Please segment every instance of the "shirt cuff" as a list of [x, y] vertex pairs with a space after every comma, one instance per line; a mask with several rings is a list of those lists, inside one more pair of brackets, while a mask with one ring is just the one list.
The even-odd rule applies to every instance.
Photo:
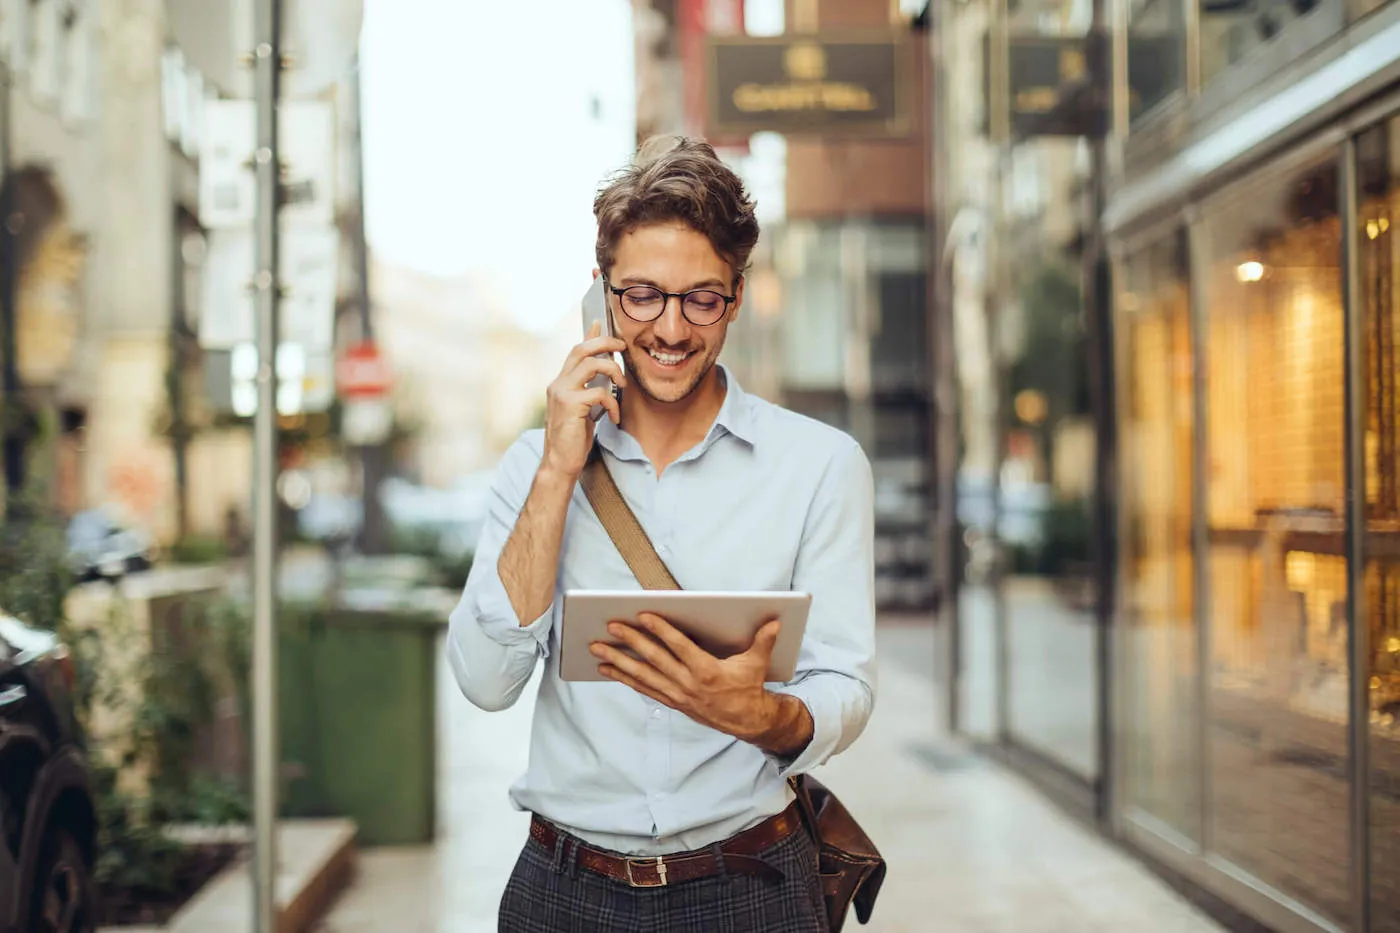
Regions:
[[807, 746], [795, 757], [787, 757], [764, 753], [778, 769], [780, 777], [785, 778], [806, 773], [825, 763], [835, 752], [842, 734], [842, 707], [839, 699], [816, 678], [809, 678], [774, 690], [774, 692], [794, 696], [804, 703], [813, 721], [813, 734]]
[[553, 605], [529, 624], [522, 626], [499, 575], [494, 572], [484, 576], [481, 587], [474, 596], [475, 609], [474, 615], [483, 632], [494, 642], [505, 647], [519, 646], [534, 641], [542, 657], [548, 657]]

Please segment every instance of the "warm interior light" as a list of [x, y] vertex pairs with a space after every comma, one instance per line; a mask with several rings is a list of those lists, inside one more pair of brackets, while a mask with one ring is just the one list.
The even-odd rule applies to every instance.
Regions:
[[1018, 393], [1013, 402], [1013, 406], [1018, 418], [1024, 423], [1030, 425], [1037, 425], [1044, 421], [1048, 413], [1048, 402], [1044, 394], [1034, 389], [1027, 389]]
[[1261, 281], [1264, 276], [1265, 268], [1263, 264], [1257, 261], [1249, 261], [1240, 264], [1236, 270], [1236, 276], [1239, 281], [1243, 283], [1252, 283]]
[[1366, 231], [1369, 239], [1376, 240], [1380, 233], [1380, 227], [1378, 222], [1373, 220], [1366, 223]]

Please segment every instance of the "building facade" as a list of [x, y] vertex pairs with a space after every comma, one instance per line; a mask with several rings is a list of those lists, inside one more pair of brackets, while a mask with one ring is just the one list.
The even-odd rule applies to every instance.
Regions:
[[[1202, 4], [1152, 0], [1107, 6], [934, 4], [935, 112], [944, 116], [938, 229], [949, 261], [939, 311], [958, 335], [959, 535], [969, 543], [955, 563], [960, 587], [948, 614], [949, 704], [958, 730], [983, 740], [1158, 867], [1208, 894], [1221, 909], [1281, 931], [1400, 931], [1400, 811], [1396, 811], [1399, 628], [1390, 545], [1399, 454], [1394, 427], [1397, 156], [1400, 121], [1400, 6], [1350, 2]], [[996, 132], [1025, 39], [1082, 38], [1105, 37], [1106, 132], [1077, 138]], [[963, 117], [951, 88], [980, 66], [999, 110], [978, 121]], [[963, 159], [990, 151], [990, 178]], [[996, 385], [994, 405], [975, 398], [975, 385]]]
[[1132, 9], [1125, 28], [1130, 74], [1133, 49], [1171, 50], [1180, 72], [1150, 95], [1129, 95], [1121, 108], [1122, 162], [1104, 218], [1114, 252], [1121, 508], [1116, 617], [1117, 823], [1125, 835], [1280, 929], [1400, 930], [1400, 733], [1396, 727], [1400, 626], [1388, 549], [1399, 450], [1393, 430], [1395, 221], [1400, 102], [1400, 7], [1339, 2], [1268, 4], [1242, 11]]
[[[221, 535], [230, 511], [249, 516], [253, 460], [249, 424], [229, 416], [216, 388], [228, 386], [228, 352], [206, 352], [198, 340], [211, 258], [208, 232], [200, 217], [199, 177], [206, 102], [219, 94], [185, 58], [171, 35], [163, 0], [36, 0], [0, 5], [0, 59], [9, 78], [3, 102], [9, 128], [5, 175], [18, 216], [15, 360], [21, 396], [38, 417], [26, 445], [29, 476], [40, 480], [61, 512], [107, 507], [168, 545], [187, 535]], [[363, 305], [359, 272], [356, 102], [348, 77], [319, 95], [336, 107], [334, 208], [341, 244], [337, 307], [340, 343], [358, 336]], [[329, 400], [332, 347], [326, 346], [308, 369], [302, 394]], [[282, 427], [294, 432], [305, 426], [292, 417]]]

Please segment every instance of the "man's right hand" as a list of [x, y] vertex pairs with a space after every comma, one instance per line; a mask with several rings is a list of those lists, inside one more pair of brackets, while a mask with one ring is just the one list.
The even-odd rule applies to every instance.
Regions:
[[571, 350], [559, 375], [547, 389], [547, 400], [544, 449], [541, 468], [572, 480], [577, 478], [584, 468], [592, 445], [595, 425], [589, 416], [591, 406], [602, 405], [615, 424], [620, 422], [620, 410], [617, 401], [606, 387], [587, 388], [586, 383], [600, 373], [608, 375], [616, 385], [626, 387], [626, 375], [610, 356], [597, 355], [623, 351], [626, 345], [621, 339], [599, 336], [602, 327], [595, 323], [584, 340]]

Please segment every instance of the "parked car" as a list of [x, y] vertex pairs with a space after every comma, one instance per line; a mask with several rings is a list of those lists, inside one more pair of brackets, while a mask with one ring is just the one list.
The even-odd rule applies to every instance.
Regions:
[[96, 839], [96, 814], [83, 739], [74, 714], [75, 669], [69, 651], [55, 636], [30, 627], [0, 611], [0, 836], [0, 931], [7, 933], [89, 933], [95, 928], [96, 908], [93, 874]]
[[79, 580], [116, 579], [124, 575], [149, 569], [154, 561], [155, 552], [154, 543], [149, 535], [139, 529], [125, 525], [103, 509], [91, 509], [74, 514], [67, 527], [67, 544], [71, 569]]

